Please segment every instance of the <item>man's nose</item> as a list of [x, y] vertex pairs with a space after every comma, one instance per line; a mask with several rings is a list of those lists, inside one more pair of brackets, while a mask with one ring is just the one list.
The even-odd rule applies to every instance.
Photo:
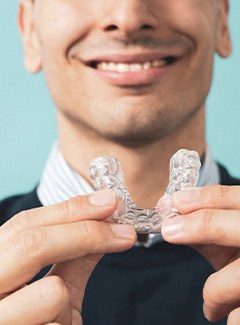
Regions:
[[158, 21], [156, 13], [156, 9], [153, 4], [154, 0], [118, 0], [120, 1], [113, 0], [111, 5], [109, 5], [108, 10], [105, 11], [105, 15], [101, 21], [101, 29], [106, 32], [110, 32], [114, 35], [119, 36], [133, 36], [141, 31], [146, 30], [155, 30], [157, 27]]

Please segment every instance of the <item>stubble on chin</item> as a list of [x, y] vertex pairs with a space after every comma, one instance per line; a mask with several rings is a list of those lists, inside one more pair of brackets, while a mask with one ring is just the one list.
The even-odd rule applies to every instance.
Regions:
[[184, 127], [191, 118], [199, 111], [201, 107], [197, 107], [188, 112], [184, 112], [184, 109], [167, 109], [143, 116], [135, 118], [133, 117], [123, 121], [111, 118], [100, 121], [94, 120], [90, 121], [82, 119], [78, 115], [68, 111], [67, 109], [60, 110], [60, 113], [74, 129], [78, 131], [80, 135], [88, 134], [97, 139], [102, 139], [123, 146], [131, 148], [137, 148], [149, 145], [166, 137], [173, 132], [178, 132], [179, 129]]

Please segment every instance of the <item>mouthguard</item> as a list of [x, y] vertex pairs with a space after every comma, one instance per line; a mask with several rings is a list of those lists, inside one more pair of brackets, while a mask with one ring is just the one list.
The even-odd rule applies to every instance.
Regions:
[[118, 199], [118, 206], [113, 216], [113, 219], [116, 223], [129, 224], [133, 225], [137, 233], [142, 234], [157, 233], [161, 233], [162, 222], [166, 219], [180, 214], [174, 207], [172, 193], [186, 188], [195, 187], [197, 183], [199, 172], [201, 165], [199, 156], [197, 152], [184, 149], [181, 149], [174, 154], [170, 161], [170, 166], [169, 183], [164, 195], [159, 200], [156, 206], [150, 209], [144, 209], [138, 208], [132, 199], [124, 182], [123, 174], [120, 163], [116, 158], [109, 156], [96, 158], [89, 163], [89, 175], [93, 183], [96, 190], [105, 190], [110, 189], [114, 191]]

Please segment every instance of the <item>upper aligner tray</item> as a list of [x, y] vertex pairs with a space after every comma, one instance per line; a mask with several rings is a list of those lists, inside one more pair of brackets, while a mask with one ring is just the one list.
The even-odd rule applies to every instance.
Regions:
[[182, 189], [196, 186], [196, 185], [201, 164], [199, 156], [196, 151], [190, 151], [185, 149], [181, 149], [174, 154], [170, 161], [170, 169], [169, 184], [164, 195], [160, 199], [155, 207], [151, 209], [141, 209], [136, 206], [131, 197], [124, 182], [122, 170], [119, 161], [115, 158], [110, 156], [97, 158], [91, 161], [89, 165], [89, 174], [96, 190], [104, 190], [111, 189], [116, 193], [118, 200], [118, 206], [112, 218], [118, 223], [124, 223], [133, 225], [137, 233], [143, 234], [156, 233], [160, 233], [162, 224], [164, 219], [174, 216], [178, 214], [178, 212], [174, 207], [172, 196], [173, 192], [182, 190]]

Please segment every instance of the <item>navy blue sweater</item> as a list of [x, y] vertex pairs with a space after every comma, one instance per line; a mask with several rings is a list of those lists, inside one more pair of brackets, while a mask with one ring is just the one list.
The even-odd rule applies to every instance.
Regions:
[[[207, 261], [192, 249], [184, 246], [176, 246], [163, 242], [155, 245], [150, 248], [135, 247], [128, 251], [123, 253], [105, 255], [92, 274], [87, 286], [83, 306], [83, 325], [182, 325], [202, 325], [211, 324], [203, 317], [202, 306], [203, 302], [202, 295], [203, 286], [208, 276], [214, 271]], [[0, 202], [0, 224], [4, 223], [15, 214], [23, 210], [41, 206], [36, 193], [36, 189], [29, 193], [8, 198]], [[221, 185], [240, 185], [240, 181], [231, 177], [223, 166], [219, 166], [221, 175]], [[40, 278], [46, 274], [48, 268], [44, 268], [33, 280]], [[215, 324], [221, 325], [226, 324], [226, 319]]]

